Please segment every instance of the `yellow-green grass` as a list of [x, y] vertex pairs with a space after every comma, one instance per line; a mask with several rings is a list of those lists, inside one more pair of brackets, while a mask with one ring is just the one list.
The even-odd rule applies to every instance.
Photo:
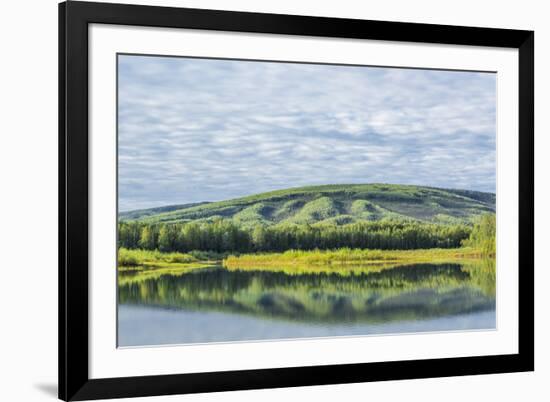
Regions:
[[196, 269], [207, 268], [223, 263], [224, 267], [230, 270], [249, 270], [280, 271], [290, 274], [319, 273], [337, 273], [341, 275], [346, 275], [371, 272], [376, 272], [402, 265], [424, 263], [441, 263], [458, 262], [463, 263], [474, 259], [487, 258], [480, 250], [470, 247], [448, 249], [385, 250], [357, 249], [342, 248], [335, 250], [313, 250], [309, 251], [291, 250], [280, 253], [269, 253], [245, 254], [238, 256], [229, 256], [222, 261], [214, 259], [204, 260], [187, 253], [164, 253], [159, 251], [119, 249], [119, 256], [118, 265], [120, 273], [138, 273], [147, 277], [165, 274], [180, 275]]
[[190, 254], [174, 252], [164, 253], [157, 250], [148, 250], [119, 248], [118, 253], [118, 266], [120, 271], [131, 271], [155, 268], [169, 268], [173, 269], [184, 268], [198, 268], [212, 265], [216, 261], [207, 261], [199, 259]]
[[309, 251], [291, 250], [281, 253], [246, 254], [238, 256], [230, 256], [223, 260], [224, 266], [230, 269], [249, 269], [292, 267], [302, 269], [320, 267], [331, 267], [339, 269], [361, 265], [366, 266], [370, 265], [379, 269], [383, 269], [391, 266], [416, 263], [437, 263], [485, 257], [480, 251], [474, 248], [464, 247], [465, 248], [439, 249], [395, 250], [379, 250], [342, 248], [337, 250], [315, 250]]

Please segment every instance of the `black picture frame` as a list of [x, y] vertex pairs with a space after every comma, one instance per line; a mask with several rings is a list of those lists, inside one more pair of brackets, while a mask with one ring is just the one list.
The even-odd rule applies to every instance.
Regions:
[[[534, 32], [530, 31], [330, 18], [192, 9], [70, 1], [59, 5], [59, 371], [59, 398], [65, 400], [81, 400], [175, 394], [374, 381], [528, 371], [534, 370]], [[99, 379], [89, 379], [88, 322], [88, 173], [88, 27], [91, 23], [229, 31], [362, 39], [514, 48], [519, 51], [519, 150], [519, 342], [517, 354], [302, 367]]]

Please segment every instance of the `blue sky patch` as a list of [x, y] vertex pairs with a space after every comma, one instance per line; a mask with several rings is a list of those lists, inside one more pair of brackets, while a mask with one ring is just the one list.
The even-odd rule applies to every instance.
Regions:
[[201, 201], [218, 201], [278, 189], [309, 185], [378, 182], [479, 190], [495, 192], [496, 183], [496, 74], [484, 73], [243, 61], [120, 55], [119, 62], [119, 210], [126, 210]]

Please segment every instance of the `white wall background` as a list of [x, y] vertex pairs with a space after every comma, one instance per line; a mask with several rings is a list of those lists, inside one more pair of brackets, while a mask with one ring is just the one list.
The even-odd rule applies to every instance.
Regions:
[[[57, 362], [57, 0], [27, 0], [19, 2], [2, 2], [0, 29], [1, 58], [0, 63], [0, 175], [1, 179], [0, 214], [0, 310], [0, 401], [43, 401], [56, 399]], [[525, 29], [535, 29], [536, 57], [536, 236], [536, 319], [537, 353], [535, 373], [512, 374], [282, 389], [136, 399], [166, 401], [279, 401], [284, 400], [357, 401], [370, 400], [439, 402], [488, 400], [503, 401], [546, 401], [549, 397], [547, 383], [550, 376], [550, 354], [547, 340], [550, 330], [548, 319], [550, 271], [543, 255], [547, 238], [544, 228], [549, 222], [548, 195], [545, 172], [550, 168], [547, 155], [550, 129], [549, 107], [550, 103], [550, 28], [545, 2], [533, 0], [514, 1], [480, 0], [442, 1], [437, 0], [335, 1], [307, 0], [231, 0], [167, 0], [163, 1], [140, 1], [147, 4], [325, 16]]]

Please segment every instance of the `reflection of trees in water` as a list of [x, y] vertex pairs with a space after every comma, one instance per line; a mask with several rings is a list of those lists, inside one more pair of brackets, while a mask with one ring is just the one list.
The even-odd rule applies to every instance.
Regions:
[[495, 309], [495, 261], [481, 261], [464, 265], [454, 264], [421, 264], [402, 266], [371, 273], [362, 272], [346, 276], [330, 273], [291, 275], [280, 272], [258, 271], [228, 271], [222, 268], [202, 269], [178, 275], [165, 274], [155, 277], [140, 278], [140, 274], [122, 274], [119, 289], [120, 303], [153, 305], [166, 307], [247, 313], [260, 316], [305, 321], [333, 322], [354, 321], [387, 322], [396, 320], [428, 318]]

